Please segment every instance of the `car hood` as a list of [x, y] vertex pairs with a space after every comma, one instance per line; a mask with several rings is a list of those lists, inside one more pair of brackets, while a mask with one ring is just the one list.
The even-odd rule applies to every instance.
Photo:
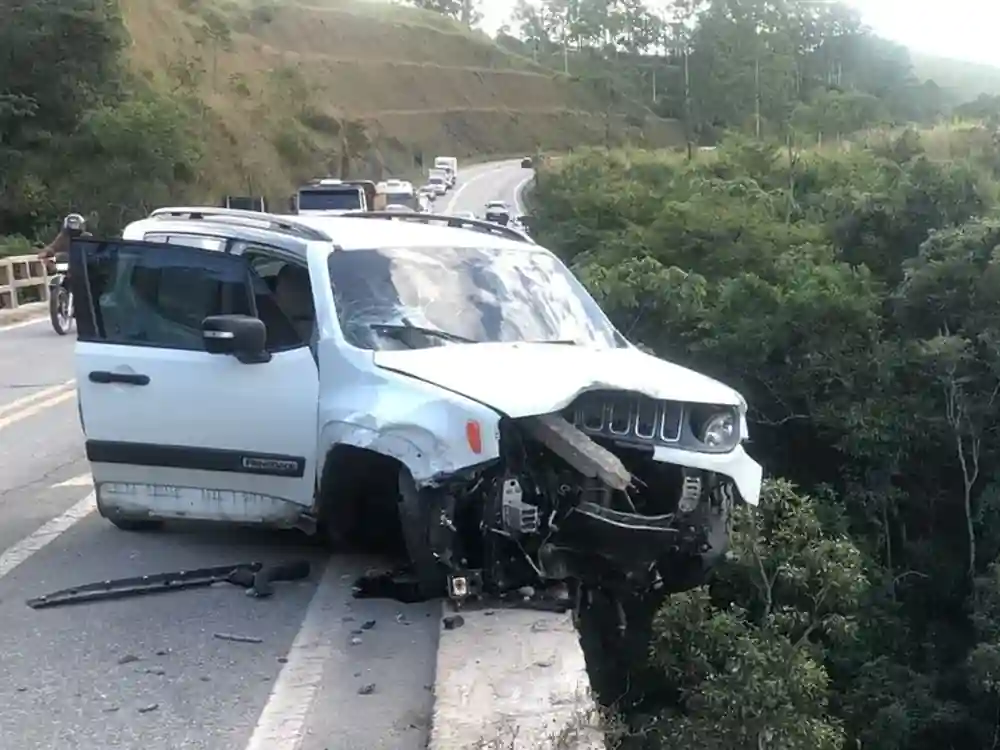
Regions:
[[437, 385], [485, 404], [512, 418], [518, 418], [560, 411], [584, 391], [599, 389], [612, 389], [638, 392], [657, 399], [738, 406], [744, 401], [737, 391], [705, 375], [649, 355], [635, 348], [603, 349], [561, 344], [486, 343], [482, 344], [455, 344], [412, 350], [377, 351], [373, 359], [377, 366]]

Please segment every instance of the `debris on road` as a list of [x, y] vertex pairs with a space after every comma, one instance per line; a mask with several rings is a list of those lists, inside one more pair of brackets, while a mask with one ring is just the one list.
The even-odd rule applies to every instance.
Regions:
[[220, 640], [243, 643], [263, 643], [263, 639], [253, 636], [247, 636], [225, 633], [214, 633], [213, 637]]
[[280, 581], [299, 581], [308, 578], [311, 570], [310, 562], [305, 561], [295, 562], [266, 566], [258, 562], [213, 567], [109, 580], [64, 589], [27, 600], [27, 605], [34, 609], [39, 609], [84, 602], [125, 598], [187, 589], [208, 587], [220, 583], [228, 583], [246, 588], [247, 594], [256, 598], [265, 598], [273, 595], [273, 583]]
[[154, 703], [139, 708], [138, 712], [143, 714], [148, 713], [155, 711], [159, 709], [159, 703]]
[[451, 615], [443, 618], [443, 626], [445, 630], [453, 630], [464, 625], [465, 621], [461, 615]]
[[363, 686], [358, 689], [358, 694], [363, 695], [370, 695], [375, 692], [376, 686], [374, 683], [370, 683]]

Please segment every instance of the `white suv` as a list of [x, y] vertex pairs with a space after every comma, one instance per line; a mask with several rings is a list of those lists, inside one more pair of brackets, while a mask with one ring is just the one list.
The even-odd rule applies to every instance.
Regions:
[[564, 580], [633, 586], [690, 586], [725, 551], [731, 503], [759, 501], [762, 470], [744, 451], [746, 403], [736, 391], [705, 376], [648, 355], [625, 340], [578, 281], [554, 255], [512, 230], [485, 222], [427, 215], [284, 216], [210, 208], [168, 208], [127, 226], [122, 239], [75, 241], [70, 255], [79, 335], [75, 356], [81, 418], [101, 515], [125, 530], [152, 528], [166, 520], [189, 519], [324, 531], [336, 540], [381, 534], [401, 520], [406, 549], [428, 596], [450, 584], [453, 596]]

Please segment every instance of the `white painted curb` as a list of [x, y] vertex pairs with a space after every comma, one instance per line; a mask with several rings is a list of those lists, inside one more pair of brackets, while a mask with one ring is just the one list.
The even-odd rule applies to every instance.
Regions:
[[[511, 609], [454, 613], [446, 602], [444, 616], [459, 614], [465, 623], [453, 629], [441, 629], [437, 656], [431, 731], [428, 750], [472, 750], [480, 748], [510, 748], [540, 750], [571, 747], [583, 750], [604, 750], [604, 738], [592, 725], [596, 712], [582, 649], [570, 615]], [[567, 744], [568, 734], [574, 734], [573, 742]]]

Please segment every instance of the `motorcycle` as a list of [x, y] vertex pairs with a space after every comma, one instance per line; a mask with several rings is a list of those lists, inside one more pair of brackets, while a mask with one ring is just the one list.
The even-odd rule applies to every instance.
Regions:
[[61, 257], [57, 256], [54, 264], [55, 274], [49, 279], [49, 313], [52, 326], [56, 333], [60, 335], [65, 335], [72, 329], [74, 322], [73, 296], [68, 283], [68, 257]]
[[60, 335], [65, 335], [71, 331], [75, 321], [73, 296], [69, 283], [69, 263], [68, 250], [72, 239], [86, 234], [84, 218], [78, 214], [70, 214], [64, 220], [61, 230], [52, 243], [39, 253], [39, 257], [44, 259], [53, 273], [48, 283], [50, 321], [55, 332]]

